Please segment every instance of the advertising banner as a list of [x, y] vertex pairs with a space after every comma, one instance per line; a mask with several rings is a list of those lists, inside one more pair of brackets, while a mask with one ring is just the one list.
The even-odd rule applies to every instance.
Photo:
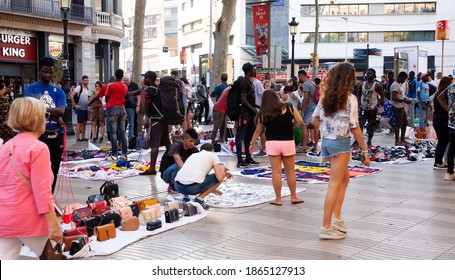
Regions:
[[253, 22], [255, 38], [256, 50], [256, 55], [258, 56], [267, 55], [268, 46], [269, 28], [269, 24], [268, 20], [269, 16], [269, 6], [264, 4], [260, 5], [252, 5], [253, 15]]
[[25, 62], [36, 62], [37, 58], [36, 38], [24, 35], [9, 34], [5, 34], [1, 33], [0, 36], [0, 60], [18, 61]]

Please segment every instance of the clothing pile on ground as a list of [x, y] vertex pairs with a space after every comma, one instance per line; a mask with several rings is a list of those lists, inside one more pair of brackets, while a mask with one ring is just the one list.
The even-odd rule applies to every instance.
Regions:
[[[425, 141], [417, 140], [415, 143], [402, 146], [383, 147], [381, 146], [369, 146], [369, 153], [370, 161], [379, 162], [402, 163], [406, 163], [413, 162], [435, 157], [435, 153], [437, 141]], [[360, 161], [360, 157], [361, 151], [360, 147], [356, 146], [351, 149], [352, 155], [352, 159]]]

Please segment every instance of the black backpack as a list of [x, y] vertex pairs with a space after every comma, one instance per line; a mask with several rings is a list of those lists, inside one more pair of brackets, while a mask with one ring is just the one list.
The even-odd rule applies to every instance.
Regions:
[[180, 124], [184, 121], [185, 117], [184, 107], [182, 97], [182, 93], [178, 84], [175, 77], [171, 76], [165, 76], [160, 79], [159, 91], [158, 92], [159, 98], [161, 102], [160, 110], [159, 110], [162, 116], [162, 121], [169, 125], [176, 125]]
[[84, 86], [80, 85], [80, 89], [78, 93], [76, 93], [75, 97], [74, 95], [74, 100], [76, 104], [76, 106], [79, 102], [80, 97], [83, 89], [83, 87]]
[[228, 93], [227, 102], [227, 106], [226, 111], [228, 116], [231, 121], [238, 121], [240, 113], [240, 98], [241, 100], [240, 83], [241, 83], [243, 79], [241, 79], [235, 81]]

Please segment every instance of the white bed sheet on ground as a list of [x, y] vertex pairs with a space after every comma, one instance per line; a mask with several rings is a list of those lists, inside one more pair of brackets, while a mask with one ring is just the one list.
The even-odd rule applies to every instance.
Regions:
[[[164, 212], [161, 217], [162, 223], [162, 227], [153, 231], [147, 231], [145, 226], [140, 226], [138, 230], [134, 231], [121, 231], [118, 227], [116, 230], [116, 237], [102, 242], [98, 242], [95, 236], [90, 237], [88, 245], [89, 245], [90, 250], [86, 250], [82, 254], [78, 254], [74, 256], [70, 256], [68, 252], [63, 252], [70, 259], [75, 257], [80, 258], [103, 255], [109, 255], [116, 252], [130, 244], [147, 237], [154, 235], [191, 223], [195, 222], [204, 218], [207, 216], [207, 212], [197, 203], [191, 203], [198, 208], [198, 214], [190, 217], [182, 217], [177, 221], [173, 223], [166, 223], [165, 221]], [[31, 257], [38, 257], [26, 246], [22, 246], [21, 255]]]

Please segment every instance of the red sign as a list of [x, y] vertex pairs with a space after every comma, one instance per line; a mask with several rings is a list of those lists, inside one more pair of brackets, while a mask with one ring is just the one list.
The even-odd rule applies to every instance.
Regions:
[[441, 20], [437, 22], [436, 27], [436, 40], [449, 40], [450, 34], [449, 21], [447, 20]]
[[269, 21], [268, 23], [269, 16], [269, 5], [262, 4], [262, 5], [252, 5], [253, 14], [253, 18], [256, 49], [256, 56], [266, 55], [268, 50], [269, 28]]
[[[286, 73], [282, 74], [276, 74], [276, 78], [274, 73], [271, 73], [270, 76], [271, 80], [278, 82], [283, 82], [287, 81], [287, 75]], [[260, 73], [262, 74], [257, 74], [256, 77], [258, 79], [265, 78], [265, 74]]]
[[37, 57], [36, 38], [23, 35], [7, 34], [0, 34], [0, 60], [18, 61], [25, 62], [37, 62]]

